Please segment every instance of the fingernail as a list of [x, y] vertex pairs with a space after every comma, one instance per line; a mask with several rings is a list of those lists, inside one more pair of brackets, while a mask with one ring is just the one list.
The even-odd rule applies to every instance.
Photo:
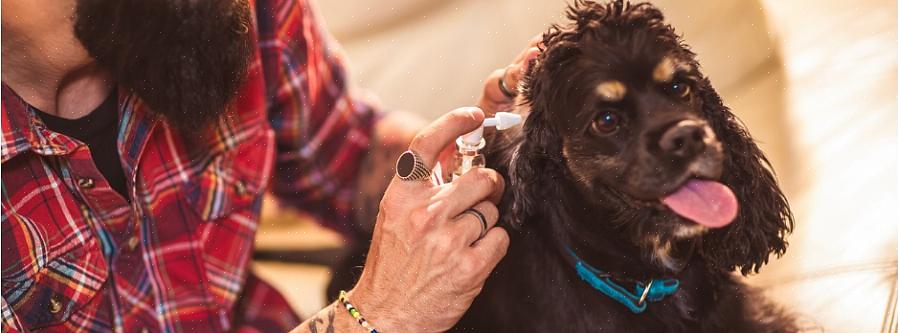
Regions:
[[477, 113], [482, 114], [480, 115], [484, 114], [482, 110], [480, 108], [476, 107], [467, 107], [466, 110], [468, 112], [472, 119], [476, 120], [479, 118], [478, 117]]
[[530, 66], [532, 60], [536, 58], [539, 54], [539, 49], [535, 47], [529, 49], [529, 52], [527, 56], [524, 60], [523, 68], [522, 72], [527, 70]]

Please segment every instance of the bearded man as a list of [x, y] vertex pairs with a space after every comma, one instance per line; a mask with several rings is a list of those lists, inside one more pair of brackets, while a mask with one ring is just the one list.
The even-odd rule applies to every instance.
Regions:
[[[457, 109], [421, 130], [401, 114], [381, 114], [352, 94], [340, 56], [304, 0], [8, 0], [2, 2], [2, 331], [187, 331], [342, 332], [379, 329], [385, 331], [438, 331], [450, 328], [462, 315], [509, 244], [505, 230], [492, 227], [498, 218], [495, 204], [503, 190], [502, 178], [490, 169], [475, 170], [449, 185], [439, 186], [407, 174], [392, 177], [392, 162], [402, 151], [418, 165], [431, 167], [454, 138], [477, 127], [487, 113], [511, 102], [510, 90], [537, 49], [529, 48], [507, 69], [490, 74], [477, 108]], [[303, 324], [276, 291], [252, 274], [248, 266], [263, 195], [268, 191], [285, 203], [312, 213], [329, 226], [347, 233], [358, 232], [360, 203], [380, 203], [368, 259], [358, 285]], [[390, 163], [364, 161], [391, 155]], [[358, 313], [364, 315], [366, 327], [359, 325]], [[360, 173], [360, 165], [373, 166]]]

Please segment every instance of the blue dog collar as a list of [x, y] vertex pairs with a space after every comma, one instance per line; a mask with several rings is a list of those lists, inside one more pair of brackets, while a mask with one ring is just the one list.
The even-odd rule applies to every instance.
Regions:
[[657, 302], [677, 291], [679, 284], [679, 279], [652, 279], [646, 284], [641, 282], [637, 282], [632, 292], [620, 285], [612, 281], [610, 274], [604, 272], [595, 268], [584, 262], [569, 248], [566, 248], [576, 263], [575, 267], [579, 277], [595, 289], [609, 297], [624, 305], [634, 313], [641, 313], [646, 310], [648, 302]]

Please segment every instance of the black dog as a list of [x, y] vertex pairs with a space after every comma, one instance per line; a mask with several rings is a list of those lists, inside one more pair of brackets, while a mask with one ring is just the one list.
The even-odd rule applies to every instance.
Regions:
[[793, 220], [788, 203], [778, 187], [768, 161], [701, 72], [693, 54], [651, 4], [576, 2], [567, 13], [573, 24], [552, 27], [543, 37], [542, 51], [524, 80], [522, 105], [529, 110], [522, 130], [501, 133], [489, 139], [487, 164], [506, 176], [507, 192], [499, 210], [512, 238], [508, 256], [502, 261], [456, 330], [486, 332], [797, 332], [794, 319], [740, 281], [734, 270], [746, 274], [758, 271], [772, 253], [780, 256], [786, 249], [785, 235], [792, 230]]

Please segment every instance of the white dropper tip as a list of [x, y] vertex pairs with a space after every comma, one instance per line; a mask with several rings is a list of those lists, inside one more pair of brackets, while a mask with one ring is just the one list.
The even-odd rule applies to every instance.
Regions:
[[481, 127], [461, 137], [461, 141], [468, 145], [474, 146], [479, 145], [483, 135], [483, 127], [496, 127], [497, 130], [504, 130], [518, 125], [523, 122], [521, 115], [507, 112], [499, 112], [492, 118], [484, 119]]
[[515, 126], [521, 123], [522, 119], [521, 115], [507, 112], [497, 112], [494, 118], [489, 118], [485, 119], [483, 123], [483, 127], [490, 127], [495, 126], [497, 130], [504, 130]]

